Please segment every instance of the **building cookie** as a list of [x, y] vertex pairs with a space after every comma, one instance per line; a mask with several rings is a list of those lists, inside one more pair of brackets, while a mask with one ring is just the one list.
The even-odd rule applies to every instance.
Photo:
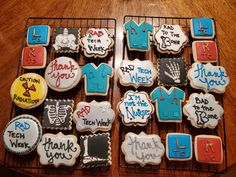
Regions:
[[215, 35], [215, 28], [213, 20], [210, 18], [193, 18], [190, 20], [191, 34], [192, 38], [197, 39], [213, 39]]
[[151, 98], [152, 102], [155, 102], [155, 106], [157, 118], [158, 118], [159, 122], [182, 122], [182, 103], [185, 99], [185, 92], [182, 90], [176, 87], [172, 87], [168, 90], [164, 87], [160, 86], [162, 87], [158, 87], [151, 92]]
[[42, 134], [42, 128], [38, 119], [33, 116], [25, 114], [16, 117], [11, 120], [6, 126], [6, 127], [3, 132], [3, 139], [5, 148], [9, 151], [15, 154], [20, 155], [24, 155], [28, 154], [34, 150], [37, 146], [41, 138]]
[[58, 100], [54, 99], [46, 99], [45, 103], [44, 104], [44, 108], [43, 119], [42, 124], [43, 128], [51, 129], [70, 130], [72, 129], [72, 121], [73, 113], [74, 101], [69, 99]]
[[76, 162], [76, 158], [79, 156], [80, 152], [80, 147], [77, 143], [77, 137], [73, 135], [64, 135], [64, 134], [60, 132], [57, 134], [53, 134], [47, 133], [43, 135], [41, 141], [38, 146], [37, 148], [37, 152], [40, 157], [39, 162], [43, 165], [53, 165], [57, 167], [61, 165], [69, 166], [73, 166]]
[[193, 93], [192, 95], [191, 93], [189, 100], [186, 105], [185, 104], [183, 108], [183, 112], [188, 118], [188, 120], [190, 120], [192, 125], [197, 128], [210, 128], [214, 129], [218, 124], [218, 122], [221, 118], [224, 112], [223, 108], [219, 104], [215, 99], [214, 95], [208, 94], [203, 94]]
[[150, 24], [146, 22], [141, 22], [143, 23], [137, 24], [134, 20], [130, 20], [124, 24], [124, 32], [126, 35], [127, 39], [127, 43], [129, 50], [138, 51], [146, 51], [150, 50], [150, 37], [153, 33], [153, 26]]
[[114, 41], [110, 34], [108, 30], [103, 28], [99, 29], [91, 28], [89, 29], [88, 29], [85, 36], [83, 38], [82, 36], [81, 42], [82, 50], [84, 51], [84, 55], [87, 57], [94, 57], [105, 58], [108, 54], [109, 51], [111, 51], [114, 44]]
[[31, 47], [32, 46], [47, 46], [49, 45], [50, 37], [50, 27], [46, 25], [38, 25], [34, 26], [30, 26], [28, 29], [27, 34], [27, 45]]
[[161, 140], [159, 136], [154, 134], [148, 135], [143, 132], [139, 134], [135, 134], [135, 133], [130, 132], [126, 134], [125, 139], [122, 143], [121, 148], [122, 151], [125, 156], [125, 161], [129, 164], [134, 164], [138, 163], [139, 165], [143, 167], [147, 164], [155, 165], [159, 165], [161, 163], [161, 159], [164, 154], [165, 150], [164, 146], [161, 142]]
[[224, 67], [220, 66], [215, 66], [209, 63], [205, 64], [204, 64], [196, 62], [192, 64], [192, 68], [189, 70], [187, 75], [190, 82], [191, 87], [195, 88], [196, 89], [200, 89], [206, 92], [215, 92], [221, 94], [225, 92], [226, 87], [229, 83], [230, 81], [228, 76]]
[[94, 99], [91, 103], [85, 102], [80, 102], [78, 103], [73, 115], [73, 119], [76, 124], [76, 129], [80, 132], [89, 131], [93, 133], [95, 133], [98, 131], [109, 131], [115, 118], [115, 114], [111, 107], [111, 103], [107, 101], [97, 102]]
[[140, 61], [142, 60], [136, 59], [132, 61], [128, 60], [122, 60], [122, 61], [118, 69], [118, 74], [119, 80], [121, 85], [126, 86], [132, 86], [136, 88], [140, 87], [138, 86], [143, 86], [148, 87], [152, 86], [157, 75], [157, 72], [152, 62], [148, 60]]
[[100, 63], [99, 66], [97, 66], [93, 63], [89, 63], [82, 67], [82, 77], [84, 77], [85, 81], [85, 94], [88, 95], [95, 95], [106, 96], [108, 92], [109, 84], [109, 78], [112, 77], [113, 77], [113, 68], [107, 64], [105, 63]]
[[151, 115], [154, 111], [153, 105], [150, 102], [148, 94], [145, 92], [141, 92], [129, 90], [129, 91], [126, 92], [124, 96], [118, 104], [118, 110], [121, 118], [124, 125], [129, 126], [133, 125], [136, 126], [145, 126], [148, 122], [148, 121], [151, 117]]
[[80, 30], [79, 28], [65, 27], [67, 28], [59, 27], [61, 28], [56, 28], [54, 34], [55, 38], [55, 42], [53, 45], [54, 48], [56, 53], [78, 53], [79, 51], [79, 44], [80, 34]]
[[51, 61], [47, 67], [45, 71], [45, 79], [48, 85], [51, 89], [56, 91], [61, 92], [67, 91], [75, 87], [79, 82], [81, 78], [81, 70], [79, 66], [76, 61], [71, 58], [67, 57], [60, 57]]
[[194, 144], [194, 148], [195, 156], [196, 160], [201, 163], [220, 164], [224, 163], [223, 162], [223, 152], [222, 141], [220, 137], [219, 136], [209, 135], [198, 135], [196, 136], [195, 137]]
[[183, 47], [184, 49], [185, 43], [186, 45], [188, 41], [188, 37], [185, 34], [180, 25], [173, 25], [163, 24], [160, 28], [156, 33], [154, 37], [157, 46], [157, 50], [161, 53], [176, 54], [180, 52]]
[[103, 166], [108, 166], [112, 164], [111, 151], [111, 147], [110, 134], [108, 133], [99, 133], [101, 134], [97, 134], [82, 136], [80, 138], [80, 143], [81, 151], [80, 160], [80, 164], [82, 168], [89, 168]]
[[15, 80], [11, 86], [10, 93], [11, 98], [14, 103], [18, 106], [25, 109], [29, 109], [34, 108], [42, 104], [45, 99], [47, 95], [48, 89], [47, 85], [44, 79], [39, 75], [35, 73], [27, 73], [20, 76]]

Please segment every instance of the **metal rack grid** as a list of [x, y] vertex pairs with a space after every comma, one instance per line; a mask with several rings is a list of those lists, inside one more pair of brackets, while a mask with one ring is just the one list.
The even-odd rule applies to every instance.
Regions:
[[[34, 25], [49, 25], [51, 29], [50, 40], [50, 44], [46, 47], [47, 51], [47, 65], [54, 59], [61, 56], [66, 56], [74, 59], [81, 67], [87, 63], [91, 62], [97, 65], [102, 62], [109, 63], [114, 69], [115, 63], [115, 52], [116, 24], [116, 20], [112, 18], [49, 18], [33, 17], [29, 17], [26, 23], [24, 34], [22, 42], [22, 47], [19, 55], [20, 57], [19, 59], [17, 76], [18, 76], [24, 73], [31, 72], [37, 73], [44, 77], [45, 69], [35, 70], [26, 70], [21, 67], [21, 51], [26, 45], [27, 30], [29, 26]], [[56, 53], [52, 45], [55, 40], [54, 34], [54, 29], [59, 27], [76, 27], [80, 28], [80, 35], [81, 37], [86, 34], [86, 31], [90, 28], [103, 28], [107, 29], [113, 38], [114, 42], [113, 50], [109, 53], [107, 57], [103, 58], [87, 58], [83, 55], [81, 51], [78, 53]], [[102, 101], [110, 101], [113, 108], [113, 94], [114, 76], [110, 81], [110, 85], [107, 96], [90, 96], [86, 97], [84, 91], [84, 83], [82, 79], [76, 87], [66, 92], [60, 93], [49, 89], [48, 92], [47, 98], [62, 99], [74, 99], [75, 105], [80, 101], [85, 101], [89, 102], [93, 100]], [[5, 152], [4, 166], [8, 168], [21, 169], [51, 169], [57, 171], [50, 166], [42, 166], [39, 161], [39, 158], [36, 151], [34, 151], [26, 156], [18, 156], [6, 151]], [[32, 115], [36, 117], [41, 121], [43, 116], [43, 104], [36, 108], [28, 110], [22, 109], [12, 104], [11, 114], [9, 120], [18, 115], [23, 114], [28, 114]], [[61, 131], [65, 134], [72, 134], [76, 135], [79, 140], [80, 135], [85, 135], [89, 133], [80, 133], [79, 135], [74, 126], [73, 126], [72, 130]], [[69, 172], [72, 170], [81, 170], [78, 159], [76, 163], [73, 167], [59, 167]], [[109, 171], [105, 168], [99, 168], [94, 170], [97, 171], [106, 173]], [[45, 133], [59, 133], [55, 130], [47, 130], [47, 129], [42, 131]]]
[[[147, 125], [143, 127], [134, 127], [132, 126], [128, 127], [123, 125], [122, 121], [120, 121], [119, 138], [119, 167], [127, 172], [129, 171], [133, 172], [137, 171], [145, 173], [154, 173], [163, 170], [193, 171], [207, 172], [214, 173], [219, 173], [224, 172], [227, 168], [226, 136], [225, 129], [225, 123], [224, 116], [219, 123], [216, 129], [198, 129], [192, 126], [184, 114], [182, 123], [163, 123], [158, 122], [156, 115], [152, 113], [152, 117]], [[222, 165], [204, 164], [197, 162], [194, 156], [191, 161], [169, 161], [165, 155], [163, 156], [161, 164], [157, 166], [147, 165], [143, 168], [136, 164], [132, 165], [125, 162], [124, 156], [121, 150], [121, 144], [125, 138], [125, 134], [129, 132], [133, 132], [139, 134], [142, 130], [147, 134], [158, 134], [160, 137], [163, 144], [165, 145], [166, 138], [166, 134], [171, 132], [188, 133], [192, 135], [193, 143], [194, 145], [194, 138], [196, 135], [203, 134], [217, 135], [222, 138], [224, 159]], [[185, 47], [180, 53], [175, 55], [171, 54], [162, 54], [158, 52], [155, 45], [153, 40], [151, 38], [151, 49], [147, 52], [139, 52], [129, 51], [127, 44], [126, 36], [124, 34], [123, 43], [123, 60], [126, 59], [132, 60], [136, 58], [147, 60], [151, 60], [157, 67], [158, 60], [162, 58], [176, 58], [180, 57], [184, 58], [186, 65], [188, 70], [193, 62], [192, 51], [192, 43], [193, 39], [191, 38], [190, 29], [190, 18], [172, 17], [164, 17], [142, 16], [136, 16], [126, 15], [123, 20], [123, 24], [130, 20], [135, 20], [138, 24], [144, 21], [153, 25], [154, 29], [154, 32], [156, 32], [162, 24], [176, 24], [180, 25], [189, 39], [188, 43]], [[186, 86], [179, 87], [185, 91], [186, 99], [184, 100], [188, 100], [190, 93], [198, 93], [202, 92], [191, 88], [190, 83]], [[145, 88], [144, 87], [140, 87], [136, 90], [140, 91], [144, 91], [150, 94], [152, 90], [158, 86], [158, 84], [156, 81], [153, 86]], [[135, 90], [131, 87], [127, 88], [119, 84], [121, 95], [122, 97], [128, 89]], [[223, 96], [218, 94], [213, 94], [220, 103], [223, 107]], [[217, 44], [217, 33], [214, 39]], [[217, 64], [218, 66], [220, 63], [219, 58]], [[215, 27], [216, 25], [215, 20], [213, 19]]]

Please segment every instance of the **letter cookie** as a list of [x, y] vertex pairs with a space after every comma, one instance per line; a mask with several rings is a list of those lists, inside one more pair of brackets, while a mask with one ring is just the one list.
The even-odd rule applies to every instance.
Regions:
[[41, 138], [42, 134], [42, 128], [40, 123], [37, 118], [33, 116], [25, 114], [23, 114], [12, 119], [6, 126], [6, 127], [3, 132], [3, 138], [5, 149], [15, 154], [20, 155], [24, 155], [28, 154], [34, 150], [37, 146]]
[[75, 87], [79, 82], [81, 78], [81, 70], [79, 66], [76, 61], [71, 58], [65, 57], [60, 57], [51, 61], [47, 67], [45, 71], [45, 79], [48, 85], [51, 89], [56, 91], [61, 92], [67, 91]]
[[147, 164], [155, 165], [159, 165], [161, 163], [161, 159], [164, 154], [165, 150], [164, 146], [161, 142], [160, 136], [156, 135], [147, 135], [143, 132], [137, 135], [137, 134], [130, 132], [126, 134], [125, 139], [122, 143], [121, 148], [122, 151], [125, 156], [125, 161], [129, 164], [134, 164], [138, 163], [139, 165], [143, 167]]
[[50, 27], [46, 25], [39, 25], [35, 26], [31, 26], [28, 28], [27, 35], [27, 45], [31, 47], [32, 46], [47, 46], [49, 45], [50, 37]]
[[180, 52], [183, 47], [184, 49], [185, 43], [186, 45], [188, 41], [188, 37], [185, 34], [180, 25], [171, 25], [165, 24], [161, 26], [161, 27], [154, 36], [157, 47], [157, 50], [161, 53], [176, 54]]
[[157, 75], [157, 72], [152, 62], [148, 60], [140, 61], [142, 60], [136, 59], [132, 61], [128, 60], [122, 60], [122, 61], [119, 68], [118, 69], [118, 74], [119, 80], [121, 85], [126, 86], [132, 86], [136, 88], [136, 90], [139, 86], [143, 86], [148, 87], [152, 86]]
[[201, 63], [196, 62], [192, 64], [192, 68], [188, 71], [188, 79], [189, 77], [191, 87], [195, 88], [196, 89], [200, 89], [206, 92], [213, 92], [221, 94], [225, 92], [226, 87], [229, 83], [230, 81], [228, 76], [224, 67], [220, 66], [213, 66], [213, 65], [209, 63], [205, 64], [201, 64]]
[[42, 139], [37, 148], [37, 152], [40, 157], [39, 162], [43, 165], [53, 165], [57, 167], [61, 165], [69, 166], [73, 166], [76, 162], [76, 158], [79, 156], [80, 152], [80, 147], [77, 143], [77, 137], [73, 135], [64, 135], [63, 133], [59, 132], [57, 135], [53, 134], [47, 133], [43, 135]]
[[99, 29], [89, 28], [85, 36], [81, 39], [82, 50], [84, 51], [84, 55], [87, 57], [94, 57], [105, 58], [108, 54], [109, 51], [111, 51], [114, 44], [114, 40], [113, 39], [110, 35], [108, 31], [108, 30], [103, 28]]
[[150, 24], [146, 22], [142, 22], [141, 24], [137, 24], [135, 21], [131, 20], [124, 24], [124, 33], [125, 33], [127, 38], [127, 42], [129, 50], [138, 51], [146, 51], [150, 50], [150, 36], [152, 35], [153, 31], [153, 26]]
[[148, 94], [145, 92], [140, 92], [136, 91], [136, 92], [130, 90], [126, 92], [124, 96], [118, 104], [118, 110], [121, 118], [124, 125], [129, 126], [133, 125], [136, 126], [145, 126], [148, 122], [148, 121], [151, 117], [151, 115], [154, 111], [153, 105], [150, 102]]
[[112, 111], [110, 102], [106, 101], [100, 102], [96, 102], [94, 99], [93, 101], [89, 103], [85, 102], [80, 102], [78, 103], [73, 115], [73, 119], [76, 124], [76, 129], [80, 132], [89, 131], [93, 133], [95, 133], [98, 131], [109, 131], [115, 118], [115, 114], [113, 110]]

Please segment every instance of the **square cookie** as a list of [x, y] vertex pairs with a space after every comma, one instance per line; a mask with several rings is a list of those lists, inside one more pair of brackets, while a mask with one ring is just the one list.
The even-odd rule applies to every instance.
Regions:
[[215, 41], [210, 41], [204, 40], [206, 41], [194, 41], [192, 44], [193, 58], [195, 62], [205, 62], [203, 63], [210, 62], [217, 62], [218, 58], [217, 46]]
[[22, 58], [21, 63], [23, 68], [28, 69], [41, 69], [45, 67], [46, 65], [46, 60], [47, 52], [45, 47], [24, 47], [22, 53]]
[[194, 145], [195, 155], [197, 161], [202, 163], [221, 164], [223, 161], [223, 154], [222, 141], [220, 137], [212, 135], [199, 135], [195, 137]]
[[166, 155], [169, 160], [184, 161], [191, 160], [192, 158], [192, 138], [190, 134], [178, 133], [168, 133], [166, 137]]
[[31, 26], [28, 28], [27, 35], [27, 45], [30, 46], [48, 46], [50, 38], [50, 27], [46, 25], [39, 25], [35, 26]]
[[45, 128], [50, 129], [71, 130], [72, 126], [72, 119], [73, 113], [74, 101], [69, 99], [65, 100], [47, 99], [46, 100], [44, 106], [44, 111], [42, 124], [43, 128]]
[[88, 168], [100, 166], [106, 166], [111, 165], [112, 161], [111, 156], [111, 149], [110, 134], [108, 133], [102, 133], [98, 134], [95, 134], [91, 135], [81, 136], [80, 141], [81, 152], [80, 157], [81, 167], [84, 168]]
[[192, 38], [197, 39], [213, 39], [215, 35], [215, 29], [213, 20], [210, 18], [192, 18], [190, 21], [191, 32]]

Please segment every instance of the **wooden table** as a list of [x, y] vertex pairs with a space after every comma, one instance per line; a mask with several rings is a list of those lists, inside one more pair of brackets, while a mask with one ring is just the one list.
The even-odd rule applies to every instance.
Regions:
[[[153, 1], [115, 0], [111, 1], [99, 0], [90, 2], [77, 0], [71, 1], [57, 0], [45, 1], [43, 0], [38, 2], [29, 0], [27, 1], [21, 1], [11, 0], [13, 1], [2, 0], [0, 3], [1, 10], [0, 15], [0, 44], [1, 48], [0, 71], [0, 93], [1, 97], [0, 104], [0, 115], [1, 119], [0, 130], [2, 131], [8, 121], [12, 104], [10, 99], [9, 92], [10, 87], [17, 73], [18, 62], [21, 51], [21, 44], [24, 27], [26, 21], [29, 16], [40, 17], [95, 17], [107, 17], [116, 18], [117, 22], [116, 51], [116, 60], [115, 67], [118, 66], [122, 58], [122, 41], [123, 35], [122, 28], [124, 15], [170, 16], [177, 17], [211, 17], [215, 19], [217, 24], [217, 28], [219, 45], [218, 45], [221, 61], [221, 65], [225, 67], [230, 77], [231, 81], [230, 85], [224, 95], [224, 104], [227, 144], [227, 156], [228, 168], [236, 163], [236, 154], [235, 144], [236, 136], [235, 132], [236, 120], [235, 118], [236, 112], [235, 102], [236, 98], [236, 82], [234, 79], [236, 76], [236, 59], [234, 54], [236, 43], [236, 24], [235, 26], [236, 16], [235, 12], [236, 6], [234, 0], [184, 1]], [[57, 170], [37, 169], [16, 169], [26, 174], [31, 173], [39, 175], [48, 175], [52, 176], [56, 175], [79, 176], [90, 176], [95, 173], [88, 170], [62, 170], [59, 174]], [[118, 153], [113, 153], [113, 163], [109, 171], [105, 173], [99, 172], [100, 176], [108, 176], [108, 174], [115, 176], [121, 175], [138, 176], [136, 175], [151, 176], [150, 172], [142, 174], [137, 170], [132, 172], [128, 171], [120, 172], [118, 167], [118, 163], [114, 159], [118, 159]], [[114, 132], [118, 132], [120, 122], [116, 121], [112, 131], [112, 144], [113, 152], [119, 152], [118, 144], [119, 138]], [[169, 176], [173, 175], [190, 176], [198, 176], [200, 174], [186, 171], [182, 172], [178, 171], [169, 171], [161, 170], [158, 175]], [[3, 163], [4, 159], [4, 149], [1, 135], [0, 140], [0, 162]], [[206, 173], [199, 173], [202, 175], [210, 175]], [[118, 94], [114, 88], [114, 95]], [[117, 75], [114, 83], [117, 84]], [[113, 100], [116, 103], [120, 100]]]

